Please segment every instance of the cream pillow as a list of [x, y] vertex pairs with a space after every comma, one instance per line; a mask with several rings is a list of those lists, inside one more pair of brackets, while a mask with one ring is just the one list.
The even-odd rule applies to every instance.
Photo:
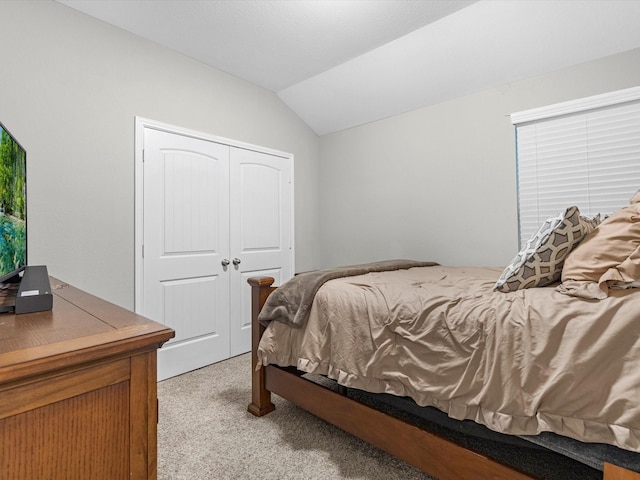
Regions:
[[589, 219], [580, 215], [578, 207], [571, 206], [557, 216], [547, 219], [533, 236], [529, 240], [503, 272], [494, 287], [495, 291], [509, 292], [527, 288], [546, 286], [560, 280], [563, 264], [570, 251], [590, 232], [599, 224], [599, 216]]
[[[623, 287], [636, 281], [640, 280], [640, 192], [632, 198], [630, 205], [608, 217], [571, 252], [565, 262], [561, 277], [563, 285], [557, 289], [562, 293], [589, 298], [606, 298], [609, 287]], [[594, 288], [594, 282], [599, 288]]]

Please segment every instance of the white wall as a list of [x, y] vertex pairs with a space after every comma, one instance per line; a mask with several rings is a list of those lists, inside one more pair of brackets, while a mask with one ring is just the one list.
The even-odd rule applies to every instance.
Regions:
[[47, 265], [52, 275], [128, 308], [133, 308], [134, 288], [134, 116], [140, 116], [295, 154], [296, 226], [296, 270], [301, 271], [318, 267], [400, 257], [433, 260], [452, 265], [503, 265], [511, 259], [517, 248], [514, 130], [507, 116], [512, 112], [640, 84], [640, 49], [498, 88], [319, 138], [272, 93], [230, 76], [48, 0], [28, 2], [7, 0], [0, 2], [2, 65], [0, 72], [0, 119], [28, 150], [29, 263]]
[[517, 210], [514, 129], [508, 117], [510, 113], [609, 91], [640, 85], [640, 49], [628, 52], [515, 83], [344, 131], [321, 137], [321, 241], [323, 266], [357, 263], [390, 258], [405, 258], [431, 260], [450, 265], [506, 265], [517, 252]]
[[0, 71], [0, 119], [27, 150], [28, 174], [28, 251], [30, 264], [47, 264], [50, 274], [132, 310], [134, 302], [134, 117], [140, 116], [219, 136], [293, 153], [295, 157], [296, 223], [296, 268], [302, 270], [317, 267], [320, 262], [317, 230], [319, 213], [317, 180], [319, 163], [319, 138], [272, 93], [194, 61], [49, 0], [39, 1], [1, 1], [0, 5], [2, 57]]

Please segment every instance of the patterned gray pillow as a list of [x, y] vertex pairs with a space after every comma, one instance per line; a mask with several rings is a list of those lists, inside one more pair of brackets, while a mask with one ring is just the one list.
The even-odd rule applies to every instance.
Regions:
[[494, 291], [509, 292], [527, 288], [546, 286], [560, 280], [563, 264], [570, 251], [590, 232], [600, 223], [600, 216], [591, 219], [581, 216], [577, 206], [571, 206], [556, 217], [547, 219], [506, 268], [494, 287]]

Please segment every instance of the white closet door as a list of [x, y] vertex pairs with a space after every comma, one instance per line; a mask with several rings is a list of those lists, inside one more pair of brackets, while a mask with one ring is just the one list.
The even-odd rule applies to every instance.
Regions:
[[229, 278], [231, 266], [222, 266], [229, 253], [229, 146], [181, 135], [144, 128], [143, 269], [143, 303], [140, 313], [175, 330], [176, 337], [162, 347], [158, 354], [158, 376], [159, 380], [207, 365], [229, 357]]
[[245, 149], [233, 147], [230, 154], [230, 238], [232, 263], [231, 286], [230, 348], [232, 356], [249, 351], [251, 347], [251, 309], [250, 288], [246, 280], [253, 276], [270, 276], [275, 278], [277, 286], [293, 276], [293, 212], [292, 159]]

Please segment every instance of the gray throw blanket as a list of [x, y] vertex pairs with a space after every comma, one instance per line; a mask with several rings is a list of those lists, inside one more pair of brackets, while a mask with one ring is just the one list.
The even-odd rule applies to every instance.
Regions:
[[264, 323], [275, 320], [297, 327], [301, 327], [306, 323], [313, 300], [317, 291], [325, 282], [337, 278], [360, 275], [372, 272], [378, 272], [439, 265], [437, 263], [406, 260], [391, 260], [359, 265], [347, 266], [301, 273], [285, 283], [270, 294], [257, 319]]

